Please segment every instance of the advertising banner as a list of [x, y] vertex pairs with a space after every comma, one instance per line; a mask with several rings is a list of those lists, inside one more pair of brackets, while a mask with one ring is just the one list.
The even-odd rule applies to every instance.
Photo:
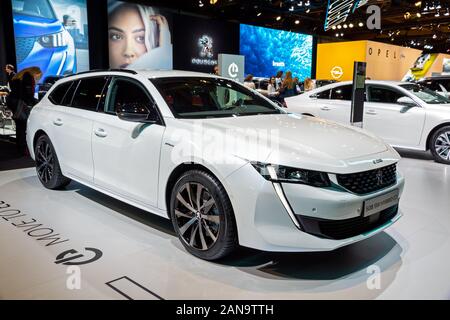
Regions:
[[313, 42], [313, 37], [309, 35], [242, 24], [240, 26], [240, 54], [245, 56], [245, 73], [260, 77], [264, 77], [268, 78], [275, 75], [279, 70], [292, 72], [293, 77], [297, 77], [302, 81], [307, 77], [311, 77]]
[[210, 73], [214, 73], [214, 68], [218, 63], [218, 54], [238, 54], [239, 50], [239, 46], [238, 42], [239, 36], [239, 25], [227, 22], [181, 15], [177, 15], [174, 25], [174, 66], [176, 69]]
[[157, 8], [131, 3], [119, 1], [108, 1], [108, 28], [109, 62], [111, 68], [145, 69], [152, 70], [158, 69], [169, 70], [173, 68], [172, 30], [172, 15]]
[[86, 0], [12, 0], [14, 29], [15, 37], [17, 66], [18, 70], [33, 66], [38, 67], [43, 71], [43, 79], [48, 76], [62, 76], [89, 69], [88, 38], [88, 30]]

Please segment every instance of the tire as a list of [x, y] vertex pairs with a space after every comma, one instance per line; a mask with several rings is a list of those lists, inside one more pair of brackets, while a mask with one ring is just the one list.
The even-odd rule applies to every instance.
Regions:
[[436, 162], [442, 163], [450, 165], [450, 126], [444, 126], [438, 130], [434, 133], [430, 142], [430, 149], [433, 156]]
[[36, 169], [37, 174], [40, 181], [46, 188], [54, 190], [63, 188], [69, 184], [71, 180], [62, 174], [58, 159], [54, 148], [48, 136], [46, 135], [41, 135], [36, 142], [34, 151], [35, 155]]
[[192, 170], [184, 173], [178, 180], [172, 190], [170, 205], [170, 215], [175, 231], [186, 250], [195, 256], [205, 260], [216, 260], [225, 257], [234, 251], [238, 245], [237, 232], [232, 206], [228, 196], [222, 184], [212, 175], [206, 172], [198, 170]]

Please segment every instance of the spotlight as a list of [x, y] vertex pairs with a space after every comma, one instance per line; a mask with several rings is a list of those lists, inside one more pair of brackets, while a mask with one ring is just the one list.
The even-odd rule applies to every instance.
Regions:
[[262, 13], [260, 11], [257, 15], [257, 17], [261, 16]]
[[277, 16], [276, 20], [278, 21], [281, 20], [281, 16]]
[[339, 33], [335, 33], [337, 34], [334, 36], [339, 37]]
[[310, 9], [308, 8], [306, 11], [306, 13], [310, 13]]
[[299, 24], [300, 22], [300, 20], [295, 20], [295, 24]]
[[333, 25], [332, 28], [334, 30], [336, 30], [336, 26]]
[[338, 24], [337, 29], [341, 29], [342, 27], [343, 26], [339, 25]]
[[219, 0], [210, 0], [210, 4], [215, 5], [218, 1]]
[[440, 13], [438, 10], [435, 15], [435, 17], [440, 17]]
[[415, 4], [416, 7], [421, 7], [422, 3], [422, 1], [417, 1]]
[[202, 1], [200, 0], [198, 5], [199, 7], [203, 7], [204, 5]]
[[353, 23], [350, 23], [349, 26], [351, 28], [355, 27], [354, 26]]
[[358, 26], [361, 27], [365, 26], [364, 25], [363, 22], [359, 22]]
[[417, 12], [419, 13], [416, 13], [416, 15], [419, 19], [421, 17], [421, 13]]
[[347, 29], [348, 27], [347, 23], [346, 25], [345, 23], [343, 26], [344, 29]]
[[290, 8], [289, 6], [289, 11], [292, 11], [290, 12], [294, 11], [294, 7], [293, 4]]
[[341, 37], [344, 36], [344, 33], [341, 33], [340, 35]]
[[310, 6], [310, 1], [308, 0], [305, 2], [305, 6]]
[[444, 16], [449, 16], [450, 14], [449, 8], [447, 8], [447, 10], [444, 14]]
[[432, 38], [435, 39], [437, 39], [437, 35], [435, 33]]

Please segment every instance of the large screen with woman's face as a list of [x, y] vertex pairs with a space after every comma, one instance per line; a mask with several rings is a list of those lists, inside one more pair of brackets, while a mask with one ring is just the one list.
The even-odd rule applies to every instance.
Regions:
[[313, 37], [309, 35], [242, 24], [240, 26], [240, 54], [245, 56], [245, 73], [260, 77], [270, 77], [275, 75], [279, 71], [291, 71], [293, 76], [303, 80], [307, 77], [311, 77], [312, 61]]
[[147, 69], [151, 70], [160, 69], [172, 69], [173, 61], [172, 63], [171, 15], [154, 7], [145, 6], [127, 2], [109, 0], [108, 3], [108, 32], [109, 54], [109, 63], [111, 68]]
[[43, 73], [43, 77], [50, 76], [62, 76], [82, 71], [89, 70], [88, 35], [88, 30], [86, 0], [12, 0], [17, 65], [17, 71], [29, 67], [39, 67]]

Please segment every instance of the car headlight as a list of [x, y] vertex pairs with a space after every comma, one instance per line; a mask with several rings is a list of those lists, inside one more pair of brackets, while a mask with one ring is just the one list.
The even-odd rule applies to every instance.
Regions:
[[38, 40], [42, 47], [51, 48], [66, 46], [67, 42], [65, 38], [64, 31], [61, 32], [47, 35], [46, 35], [39, 37], [39, 40]]
[[329, 178], [327, 173], [284, 166], [279, 165], [269, 164], [258, 162], [251, 162], [252, 166], [266, 179], [273, 182], [294, 183], [303, 184], [318, 187], [330, 187], [331, 185]]

